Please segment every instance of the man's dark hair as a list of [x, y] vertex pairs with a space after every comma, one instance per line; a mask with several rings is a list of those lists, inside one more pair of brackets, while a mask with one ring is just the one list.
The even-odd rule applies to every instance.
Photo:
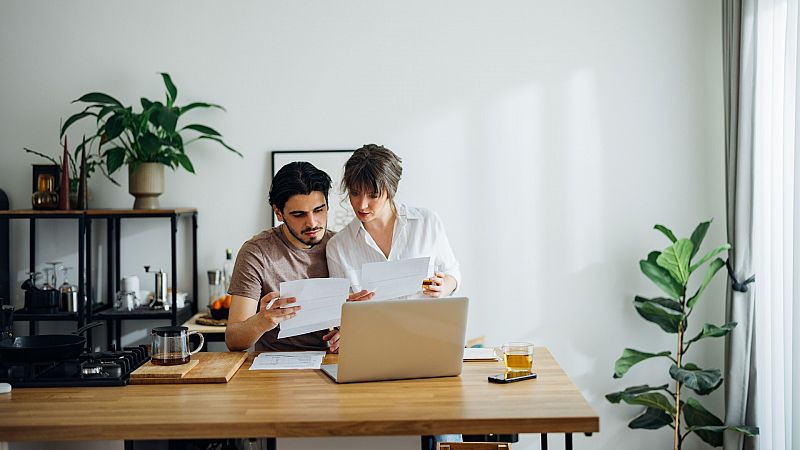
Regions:
[[277, 207], [278, 210], [283, 211], [286, 203], [292, 196], [300, 194], [307, 195], [315, 191], [322, 192], [325, 198], [326, 204], [328, 203], [328, 195], [331, 185], [331, 179], [328, 174], [308, 162], [292, 162], [282, 167], [273, 178], [269, 193], [269, 203]]

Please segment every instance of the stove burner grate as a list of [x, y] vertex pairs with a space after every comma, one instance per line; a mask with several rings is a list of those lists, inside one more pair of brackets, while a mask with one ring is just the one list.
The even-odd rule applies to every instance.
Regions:
[[83, 353], [78, 358], [61, 361], [22, 363], [0, 361], [0, 382], [8, 382], [14, 387], [55, 387], [78, 386], [119, 386], [127, 384], [130, 373], [150, 359], [146, 345], [135, 347], [128, 347], [120, 351], [113, 351], [89, 353]]

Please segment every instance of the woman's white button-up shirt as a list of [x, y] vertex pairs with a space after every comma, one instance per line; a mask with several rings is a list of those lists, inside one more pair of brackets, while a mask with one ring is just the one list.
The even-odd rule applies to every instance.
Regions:
[[458, 287], [461, 283], [461, 275], [458, 263], [448, 241], [443, 223], [436, 213], [424, 208], [409, 207], [403, 204], [396, 204], [397, 211], [390, 252], [388, 259], [357, 218], [353, 219], [346, 227], [334, 235], [329, 241], [326, 249], [329, 277], [348, 278], [354, 292], [361, 290], [360, 275], [362, 265], [368, 263], [405, 260], [420, 257], [431, 257], [432, 267], [429, 268], [429, 276], [436, 269], [455, 278]]

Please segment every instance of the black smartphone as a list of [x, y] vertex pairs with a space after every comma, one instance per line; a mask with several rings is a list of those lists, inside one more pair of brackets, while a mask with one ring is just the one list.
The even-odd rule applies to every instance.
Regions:
[[488, 377], [488, 381], [494, 383], [507, 383], [537, 378], [537, 374], [532, 372], [514, 372], [512, 371]]

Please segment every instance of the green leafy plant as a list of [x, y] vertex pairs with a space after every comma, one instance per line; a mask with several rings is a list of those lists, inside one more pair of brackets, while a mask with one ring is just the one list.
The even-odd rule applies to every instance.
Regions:
[[[84, 110], [69, 117], [60, 130], [62, 137], [70, 126], [87, 117], [95, 117], [98, 131], [87, 141], [87, 145], [98, 140], [98, 152], [105, 161], [107, 173], [112, 174], [124, 164], [129, 164], [134, 171], [141, 163], [160, 163], [176, 169], [179, 165], [191, 173], [196, 172], [184, 149], [187, 145], [198, 140], [211, 140], [242, 157], [242, 154], [224, 142], [220, 133], [208, 126], [195, 123], [178, 128], [178, 123], [182, 116], [193, 109], [208, 108], [224, 110], [223, 106], [202, 102], [195, 102], [179, 107], [175, 102], [178, 92], [169, 74], [161, 73], [166, 89], [165, 103], [141, 98], [141, 112], [134, 112], [132, 106], [126, 106], [110, 95], [98, 92], [91, 92], [74, 101], [88, 104]], [[192, 139], [185, 140], [186, 132], [197, 133]], [[84, 143], [75, 148], [80, 151]]]
[[[674, 429], [674, 450], [679, 450], [685, 438], [692, 433], [713, 447], [722, 447], [724, 430], [731, 430], [750, 436], [758, 434], [758, 427], [725, 424], [722, 420], [704, 407], [697, 399], [682, 394], [685, 387], [699, 396], [706, 396], [721, 386], [723, 377], [719, 369], [703, 368], [692, 362], [686, 362], [686, 354], [693, 344], [703, 339], [726, 336], [736, 325], [735, 321], [720, 326], [705, 323], [692, 339], [685, 340], [690, 317], [702, 295], [718, 271], [725, 266], [725, 261], [717, 256], [731, 248], [727, 243], [714, 248], [695, 262], [693, 261], [710, 226], [709, 221], [700, 223], [689, 238], [678, 239], [671, 230], [662, 225], [655, 225], [655, 229], [661, 232], [671, 241], [671, 245], [662, 251], [652, 251], [640, 264], [641, 270], [667, 297], [646, 298], [635, 295], [634, 304], [635, 309], [644, 319], [657, 325], [665, 332], [677, 335], [676, 353], [667, 350], [654, 353], [626, 348], [615, 364], [614, 378], [622, 378], [634, 365], [652, 358], [662, 358], [671, 361], [668, 373], [674, 383], [674, 390], [667, 384], [654, 386], [646, 385], [633, 386], [621, 391], [606, 395], [606, 400], [616, 404], [622, 402], [646, 407], [644, 412], [629, 423], [629, 427], [635, 429], [659, 429], [668, 425]], [[689, 290], [689, 277], [707, 263], [707, 268], [702, 281], [693, 293]]]

